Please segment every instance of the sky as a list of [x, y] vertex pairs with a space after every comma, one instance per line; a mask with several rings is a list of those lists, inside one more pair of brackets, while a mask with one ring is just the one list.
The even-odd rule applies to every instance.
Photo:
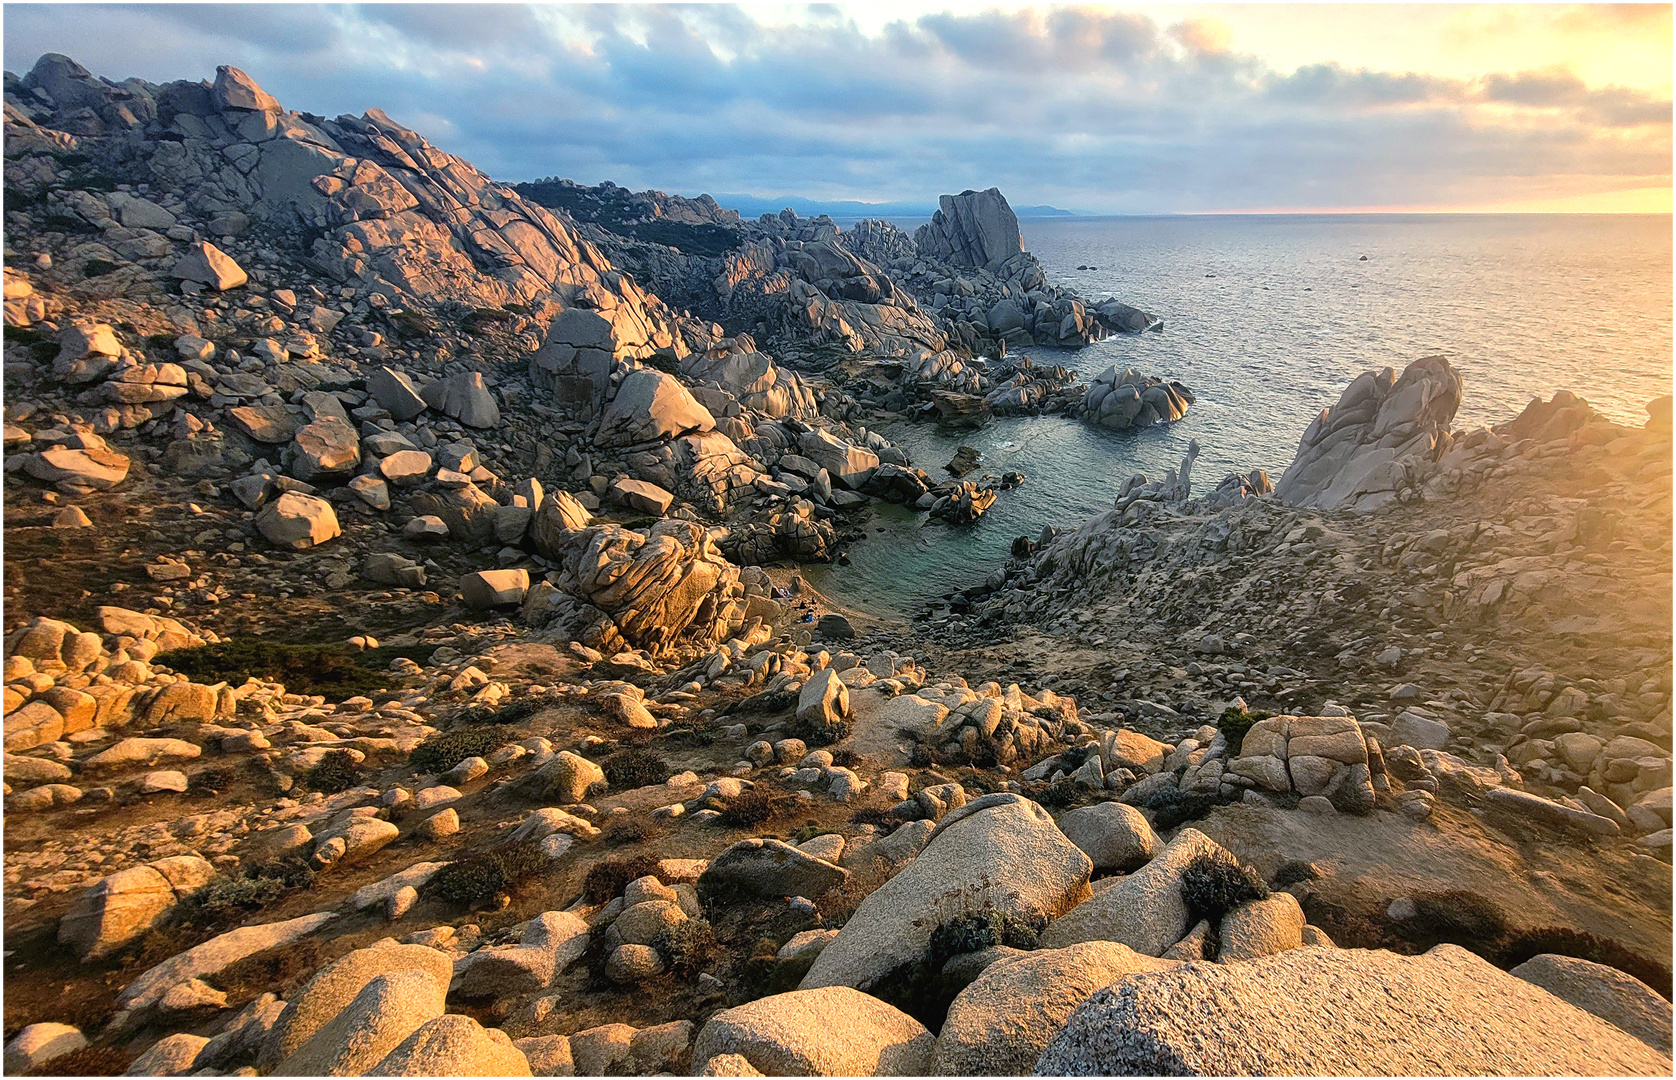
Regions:
[[334, 116], [377, 107], [504, 182], [552, 175], [695, 195], [701, 192], [931, 204], [938, 193], [998, 185], [1014, 204], [1047, 204], [1089, 213], [1333, 211], [1488, 211], [1671, 212], [1672, 26], [1670, 5], [1293, 5], [955, 6], [899, 0], [849, 5], [3, 5], [5, 69], [22, 75], [43, 52], [64, 52], [109, 79], [212, 79], [218, 63], [242, 67], [288, 108]]

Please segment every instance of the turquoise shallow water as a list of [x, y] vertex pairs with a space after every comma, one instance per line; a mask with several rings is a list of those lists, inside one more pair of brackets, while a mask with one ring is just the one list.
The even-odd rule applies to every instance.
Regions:
[[1510, 419], [1535, 395], [1569, 388], [1621, 423], [1641, 424], [1646, 400], [1670, 392], [1672, 372], [1671, 220], [1669, 216], [1509, 215], [1358, 215], [1027, 220], [1024, 239], [1054, 280], [1094, 300], [1113, 295], [1163, 317], [1164, 332], [1114, 338], [1073, 353], [1035, 350], [1042, 357], [1077, 369], [1087, 380], [1112, 364], [1179, 379], [1194, 389], [1198, 401], [1184, 421], [1138, 433], [1106, 433], [1057, 417], [1005, 419], [976, 432], [953, 433], [918, 424], [880, 428], [935, 474], [962, 442], [979, 448], [986, 472], [1021, 471], [1029, 478], [976, 525], [958, 529], [926, 523], [924, 515], [881, 505], [866, 541], [850, 547], [851, 566], [807, 568], [815, 586], [862, 610], [901, 613], [917, 599], [977, 583], [1005, 556], [1015, 535], [1037, 533], [1045, 523], [1068, 528], [1109, 506], [1118, 484], [1135, 470], [1159, 476], [1196, 437], [1204, 451], [1194, 472], [1201, 490], [1234, 469], [1284, 470], [1306, 425], [1360, 371], [1442, 353], [1463, 373], [1467, 395], [1455, 426], [1474, 427]]

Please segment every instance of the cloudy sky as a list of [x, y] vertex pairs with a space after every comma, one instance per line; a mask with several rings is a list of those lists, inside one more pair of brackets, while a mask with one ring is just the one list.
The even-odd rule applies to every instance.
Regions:
[[1117, 213], [1378, 209], [1671, 211], [1672, 29], [1670, 6], [1195, 5], [958, 8], [902, 0], [858, 5], [526, 6], [462, 5], [4, 5], [4, 66], [21, 75], [43, 51], [65, 52], [106, 78], [212, 79], [217, 63], [243, 67], [289, 108], [337, 116], [377, 106], [503, 181], [550, 175], [677, 191], [921, 203], [966, 187], [1000, 186], [1013, 202]]

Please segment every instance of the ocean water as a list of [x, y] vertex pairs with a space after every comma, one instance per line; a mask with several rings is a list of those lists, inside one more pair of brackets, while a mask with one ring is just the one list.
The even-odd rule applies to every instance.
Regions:
[[905, 614], [917, 600], [977, 583], [1005, 557], [1015, 535], [1036, 535], [1045, 524], [1068, 529], [1109, 507], [1118, 485], [1134, 471], [1158, 477], [1197, 439], [1203, 451], [1193, 473], [1201, 491], [1231, 471], [1261, 467], [1277, 478], [1292, 458], [1303, 429], [1359, 372], [1442, 353], [1462, 372], [1466, 395], [1454, 427], [1469, 428], [1510, 420], [1533, 397], [1568, 388], [1620, 423], [1642, 424], [1647, 401], [1672, 390], [1672, 229], [1670, 216], [1546, 215], [1280, 215], [1254, 216], [1026, 220], [1025, 245], [1039, 257], [1051, 279], [1094, 301], [1113, 295], [1163, 318], [1163, 332], [1113, 338], [1078, 351], [1024, 350], [1041, 360], [1073, 367], [1088, 380], [1113, 364], [1183, 381], [1198, 399], [1184, 420], [1135, 433], [1102, 432], [1060, 417], [1010, 418], [964, 434], [912, 423], [880, 428], [935, 476], [963, 442], [982, 451], [981, 471], [1019, 470], [1028, 478], [973, 526], [947, 527], [896, 506], [877, 505], [867, 540], [849, 546], [850, 566], [806, 567], [811, 583], [848, 605], [880, 613]]

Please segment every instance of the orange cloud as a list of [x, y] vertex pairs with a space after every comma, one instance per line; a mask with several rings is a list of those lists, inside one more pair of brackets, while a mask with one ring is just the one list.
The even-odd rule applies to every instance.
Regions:
[[1196, 17], [1181, 22], [1171, 27], [1170, 34], [1181, 44], [1192, 51], [1205, 54], [1220, 54], [1229, 52], [1232, 46], [1233, 36], [1232, 28], [1223, 20], [1209, 17]]

